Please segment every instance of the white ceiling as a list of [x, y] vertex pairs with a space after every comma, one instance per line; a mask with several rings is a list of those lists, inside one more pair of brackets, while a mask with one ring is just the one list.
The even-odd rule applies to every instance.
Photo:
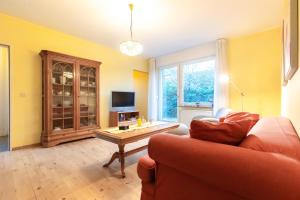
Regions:
[[87, 39], [118, 49], [119, 43], [125, 40], [129, 39], [129, 27], [130, 19], [128, 3], [132, 1], [135, 5], [134, 16], [134, 39], [140, 41], [144, 46], [144, 56], [148, 57], [152, 57], [166, 54], [212, 41], [218, 38], [237, 36], [265, 30], [280, 25], [282, 20], [282, 16], [283, 0], [169, 0], [58, 0], [0, 0], [0, 12], [19, 17], [30, 21], [34, 23], [46, 26], [60, 31]]

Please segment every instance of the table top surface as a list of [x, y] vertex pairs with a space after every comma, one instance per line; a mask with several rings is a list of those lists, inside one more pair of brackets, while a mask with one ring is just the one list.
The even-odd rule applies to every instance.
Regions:
[[106, 129], [101, 129], [95, 130], [97, 137], [111, 142], [119, 144], [122, 143], [128, 143], [140, 140], [148, 137], [154, 134], [168, 131], [169, 130], [179, 127], [179, 123], [165, 122], [157, 121], [149, 123], [151, 122], [144, 123], [140, 126], [135, 125], [131, 125], [129, 129], [127, 130], [121, 130], [117, 127], [110, 128]]

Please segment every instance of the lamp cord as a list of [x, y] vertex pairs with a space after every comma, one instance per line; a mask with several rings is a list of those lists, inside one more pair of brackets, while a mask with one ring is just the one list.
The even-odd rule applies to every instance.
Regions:
[[233, 86], [236, 91], [239, 92], [239, 93], [241, 97], [241, 101], [242, 113], [244, 110], [244, 100], [245, 94], [236, 84], [236, 83], [231, 80], [230, 81], [230, 82]]
[[130, 28], [131, 41], [132, 39], [133, 41], [133, 31], [132, 30], [133, 22], [132, 17], [133, 19], [132, 15], [133, 17], [133, 5], [131, 4], [128, 6], [130, 7], [131, 15]]

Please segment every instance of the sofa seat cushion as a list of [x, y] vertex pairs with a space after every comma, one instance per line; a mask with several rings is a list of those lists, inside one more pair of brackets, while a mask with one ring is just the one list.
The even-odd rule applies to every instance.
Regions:
[[247, 134], [249, 129], [249, 124], [252, 122], [249, 120], [242, 120], [235, 122], [227, 122], [229, 123], [221, 122], [212, 122], [206, 121], [192, 120], [191, 125], [190, 134], [191, 138], [209, 141], [213, 142], [226, 144], [233, 145], [238, 145], [245, 138]]
[[242, 147], [251, 149], [259, 151], [277, 153], [285, 155], [296, 159], [300, 161], [300, 141], [298, 136], [292, 124], [289, 119], [282, 117], [273, 117], [269, 118], [264, 118], [259, 120], [256, 124], [250, 131], [247, 137], [243, 141], [239, 146]]

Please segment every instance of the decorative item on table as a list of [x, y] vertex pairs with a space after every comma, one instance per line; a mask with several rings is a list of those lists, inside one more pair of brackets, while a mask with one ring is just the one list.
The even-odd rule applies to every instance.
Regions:
[[139, 117], [137, 120], [137, 124], [139, 127], [142, 126], [142, 119]]
[[131, 122], [135, 122], [136, 124], [137, 119], [135, 117], [131, 117], [130, 120]]
[[144, 116], [141, 117], [142, 123], [146, 123], [147, 121]]
[[120, 125], [119, 128], [119, 130], [128, 130], [129, 129], [129, 125]]

